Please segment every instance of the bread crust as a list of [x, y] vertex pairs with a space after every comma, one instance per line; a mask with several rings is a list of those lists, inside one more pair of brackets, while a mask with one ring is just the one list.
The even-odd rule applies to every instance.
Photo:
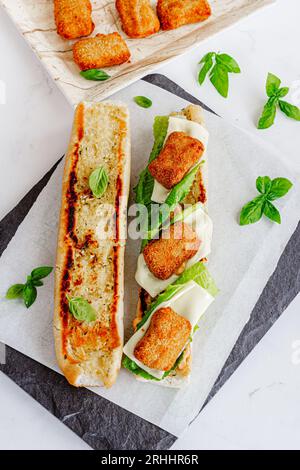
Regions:
[[[116, 380], [121, 364], [123, 340], [124, 255], [126, 232], [126, 212], [130, 174], [130, 144], [128, 111], [125, 105], [106, 102], [93, 104], [85, 102], [79, 104], [76, 110], [69, 148], [66, 156], [63, 179], [62, 196], [55, 277], [54, 324], [54, 336], [57, 361], [68, 382], [75, 386], [111, 386]], [[97, 321], [90, 323], [77, 321], [69, 312], [67, 297], [83, 297], [91, 303], [97, 314]], [[88, 186], [88, 176], [95, 166], [105, 165], [109, 176], [109, 185], [103, 200], [94, 198]], [[115, 207], [116, 221], [113, 237], [101, 238], [98, 222], [103, 219], [102, 204], [109, 204], [110, 199]], [[98, 150], [105, 147], [107, 151], [105, 155]], [[98, 149], [96, 153], [88, 152], [96, 146]], [[113, 154], [113, 145], [117, 153]], [[105, 252], [107, 256], [101, 256]]]
[[144, 38], [158, 32], [160, 28], [160, 24], [157, 16], [151, 5], [149, 0], [116, 0], [116, 8], [119, 14], [124, 32], [131, 38]]
[[[205, 162], [200, 166], [191, 189], [189, 193], [183, 201], [183, 204], [195, 204], [200, 201], [205, 207], [207, 203], [208, 171], [207, 153], [205, 156]], [[165, 379], [155, 383], [158, 385], [180, 387], [187, 382], [191, 371], [192, 361], [191, 348], [189, 344], [185, 350], [185, 355], [184, 359], [177, 369]], [[205, 123], [202, 106], [190, 104], [180, 112], [176, 112], [169, 114], [172, 116], [183, 116], [187, 119], [200, 124], [205, 127]], [[135, 318], [133, 322], [134, 331], [141, 320], [145, 311], [150, 304], [152, 300], [149, 294], [143, 288], [139, 288], [139, 292]]]

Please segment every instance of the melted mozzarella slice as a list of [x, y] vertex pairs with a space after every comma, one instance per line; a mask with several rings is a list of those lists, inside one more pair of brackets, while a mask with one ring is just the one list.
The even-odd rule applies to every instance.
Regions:
[[[194, 207], [196, 208], [184, 218], [184, 222], [192, 227], [201, 242], [198, 252], [186, 263], [186, 268], [187, 268], [209, 255], [211, 251], [211, 246], [213, 226], [212, 221], [203, 208], [202, 203], [197, 203]], [[135, 278], [138, 284], [146, 290], [152, 297], [156, 297], [159, 293], [165, 290], [168, 285], [176, 281], [179, 276], [173, 274], [168, 280], [160, 280], [153, 275], [146, 264], [143, 254], [141, 253], [138, 258], [137, 267]]]
[[154, 313], [161, 308], [168, 307], [172, 308], [177, 313], [190, 321], [193, 330], [201, 317], [214, 300], [214, 297], [196, 283], [194, 281], [190, 281], [171, 299], [165, 302], [163, 302], [155, 309], [146, 322], [129, 340], [124, 347], [124, 353], [140, 367], [153, 376], [158, 379], [162, 379], [165, 371], [149, 368], [140, 361], [135, 358], [134, 354], [134, 350], [138, 342], [142, 339], [149, 327]]
[[[174, 117], [169, 117], [169, 122], [166, 140], [170, 134], [174, 132], [183, 132], [192, 137], [197, 139], [202, 142], [205, 148], [201, 159], [205, 159], [204, 158], [208, 144], [209, 134], [206, 128], [200, 124], [182, 117]], [[162, 186], [158, 181], [154, 180], [154, 186], [152, 196], [151, 198], [153, 202], [164, 203], [168, 196], [171, 191]]]

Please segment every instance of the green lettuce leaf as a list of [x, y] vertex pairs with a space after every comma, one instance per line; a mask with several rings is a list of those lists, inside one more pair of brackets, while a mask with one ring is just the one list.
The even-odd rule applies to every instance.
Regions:
[[174, 297], [188, 282], [193, 281], [209, 292], [213, 297], [216, 297], [218, 293], [218, 289], [212, 277], [202, 261], [196, 263], [192, 266], [185, 270], [181, 276], [172, 284], [169, 285], [165, 291], [158, 295], [158, 297], [151, 304], [149, 308], [137, 326], [137, 329], [141, 328], [146, 322], [149, 317], [158, 306], [164, 302], [168, 301]]
[[125, 355], [122, 362], [122, 366], [131, 372], [147, 380], [150, 380], [159, 381], [163, 379], [169, 375], [170, 375], [171, 372], [175, 370], [182, 360], [183, 358], [184, 353], [182, 352], [180, 356], [177, 359], [174, 365], [170, 370], [165, 372], [162, 378], [162, 379], [159, 379], [153, 376], [140, 367], [132, 360]]
[[[151, 198], [153, 190], [154, 184], [154, 180], [147, 167], [141, 172], [138, 183], [134, 189], [136, 196], [136, 203], [141, 204], [148, 206], [151, 202]], [[154, 143], [149, 159], [150, 164], [158, 155], [163, 147], [164, 143], [167, 133], [168, 128], [169, 120], [168, 116], [157, 116], [154, 121], [153, 130], [154, 139]]]

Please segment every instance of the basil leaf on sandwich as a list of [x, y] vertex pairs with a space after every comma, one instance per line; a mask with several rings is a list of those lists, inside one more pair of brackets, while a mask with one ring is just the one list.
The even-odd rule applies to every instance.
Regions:
[[100, 198], [105, 192], [108, 186], [109, 180], [108, 175], [104, 167], [100, 167], [98, 168], [97, 168], [90, 174], [89, 179], [89, 186], [93, 194], [96, 198]]
[[72, 298], [68, 298], [69, 306], [69, 310], [72, 315], [79, 321], [82, 321], [91, 322], [95, 321], [97, 316], [95, 310], [87, 300], [81, 297], [74, 297]]
[[146, 238], [143, 242], [143, 248], [149, 240], [152, 240], [169, 217], [170, 213], [173, 212], [177, 205], [186, 197], [189, 192], [197, 173], [200, 166], [200, 162], [175, 186], [174, 186], [166, 200], [165, 203], [169, 208], [169, 211], [161, 211], [155, 221], [155, 225], [151, 227], [151, 230], [147, 232]]

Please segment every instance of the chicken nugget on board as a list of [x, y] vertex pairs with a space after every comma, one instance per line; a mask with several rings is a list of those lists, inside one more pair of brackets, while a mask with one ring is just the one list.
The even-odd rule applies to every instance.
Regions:
[[157, 16], [151, 5], [149, 0], [116, 0], [116, 8], [119, 13], [124, 32], [131, 38], [143, 38], [151, 35], [159, 31], [160, 27], [160, 24]]
[[158, 0], [157, 9], [157, 13], [163, 30], [170, 30], [178, 28], [184, 25], [204, 21], [211, 15], [211, 9], [207, 0]]
[[158, 309], [153, 315], [150, 325], [145, 335], [135, 347], [134, 354], [137, 359], [147, 366], [154, 369], [166, 371], [170, 370], [174, 365], [177, 359], [187, 342], [191, 333], [192, 328], [190, 321], [178, 314], [169, 307]]
[[177, 272], [182, 265], [189, 259], [193, 257], [197, 252], [201, 243], [193, 229], [187, 224], [180, 222], [176, 222], [170, 226], [168, 230], [164, 230], [160, 239], [150, 241], [145, 247], [143, 251], [144, 258], [147, 265], [152, 274], [159, 279], [165, 280], [170, 278], [171, 275]]
[[124, 63], [130, 58], [130, 53], [126, 43], [120, 35], [119, 33], [116, 32], [105, 35], [106, 34], [98, 34], [93, 38], [88, 38], [80, 40], [73, 46], [73, 55], [75, 63], [79, 66], [81, 70], [87, 70], [95, 68], [107, 67]]
[[196, 163], [201, 157], [204, 151], [204, 146], [201, 141], [185, 134], [184, 132], [174, 132], [169, 135], [163, 148], [157, 158], [152, 161], [149, 166], [149, 171], [154, 178], [167, 189], [171, 189], [182, 180], [182, 179]]
[[54, 11], [55, 21], [57, 29], [57, 33], [65, 39], [76, 39], [81, 37], [90, 35], [93, 31], [95, 27], [91, 17], [92, 8], [90, 0], [54, 0]]

